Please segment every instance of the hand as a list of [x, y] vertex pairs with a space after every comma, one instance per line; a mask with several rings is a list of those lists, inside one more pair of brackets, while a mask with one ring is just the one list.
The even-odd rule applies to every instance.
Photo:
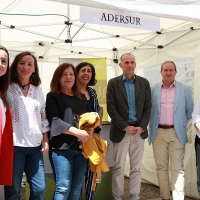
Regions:
[[47, 152], [49, 150], [49, 146], [48, 141], [42, 140], [40, 152], [43, 154]]
[[81, 140], [82, 143], [83, 141], [83, 143], [88, 141], [91, 137], [94, 131], [94, 129], [90, 130], [85, 131], [88, 133], [89, 137], [88, 139]]
[[91, 137], [94, 131], [94, 129], [90, 130], [87, 130], [87, 132], [90, 136]]
[[78, 138], [77, 139], [77, 140], [83, 142], [87, 141], [90, 137], [92, 135], [89, 135], [91, 132], [88, 133], [87, 131], [78, 129], [78, 128], [71, 126], [70, 128], [64, 131], [64, 133], [68, 134], [73, 135]]
[[136, 134], [136, 127], [134, 126], [128, 126], [125, 130], [125, 131], [133, 136]]
[[199, 133], [200, 131], [200, 122], [198, 122], [194, 124], [194, 126]]
[[136, 132], [133, 136], [135, 137], [140, 136], [143, 131], [143, 128], [139, 127], [135, 127]]
[[88, 132], [84, 130], [79, 130], [78, 139], [78, 141], [85, 142], [90, 138], [90, 136]]

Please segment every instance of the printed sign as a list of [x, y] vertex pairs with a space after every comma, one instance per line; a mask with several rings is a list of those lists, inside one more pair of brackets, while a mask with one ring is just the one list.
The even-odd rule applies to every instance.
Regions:
[[155, 17], [138, 14], [134, 14], [133, 12], [127, 12], [119, 11], [105, 10], [92, 8], [84, 7], [80, 7], [80, 22], [85, 23], [99, 24], [106, 25], [115, 26], [119, 26], [128, 28], [143, 29], [147, 30], [160, 31], [160, 22], [159, 18]]

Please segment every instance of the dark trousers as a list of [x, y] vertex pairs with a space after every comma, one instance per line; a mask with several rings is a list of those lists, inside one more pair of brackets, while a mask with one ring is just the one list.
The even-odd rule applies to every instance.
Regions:
[[197, 176], [197, 188], [199, 196], [200, 194], [200, 139], [196, 134], [195, 143], [196, 158], [196, 162]]
[[93, 191], [92, 188], [93, 172], [90, 171], [89, 159], [88, 162], [85, 174], [85, 188], [86, 200], [94, 200], [95, 196], [95, 192], [97, 191]]

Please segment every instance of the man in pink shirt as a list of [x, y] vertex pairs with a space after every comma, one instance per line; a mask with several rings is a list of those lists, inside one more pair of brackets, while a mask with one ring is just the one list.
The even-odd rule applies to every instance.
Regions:
[[[184, 168], [183, 164], [185, 149], [185, 144], [188, 142], [186, 130], [187, 124], [187, 120], [191, 119], [191, 116], [193, 108], [193, 102], [190, 87], [174, 80], [177, 72], [175, 63], [172, 61], [167, 61], [161, 64], [161, 70], [162, 82], [156, 84], [151, 87], [152, 105], [151, 115], [150, 119], [149, 128], [149, 144], [152, 143], [155, 160], [157, 168], [157, 172], [158, 180], [160, 188], [160, 195], [162, 200], [166, 200], [170, 199], [170, 190], [172, 190], [173, 200], [184, 200]], [[169, 161], [170, 159], [171, 171], [171, 187], [170, 187], [168, 170], [169, 166]]]

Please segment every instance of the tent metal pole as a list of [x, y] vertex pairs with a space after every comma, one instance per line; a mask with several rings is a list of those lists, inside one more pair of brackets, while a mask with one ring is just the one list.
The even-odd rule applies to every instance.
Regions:
[[88, 41], [95, 40], [108, 39], [113, 38], [113, 36], [108, 36], [104, 37], [92, 38], [83, 39], [75, 40], [73, 40], [73, 43], [76, 42]]
[[[49, 38], [54, 39], [55, 39], [57, 38], [49, 35], [48, 35], [36, 32], [28, 30], [26, 30], [18, 28], [15, 26], [14, 29], [29, 33], [35, 34], [38, 35]], [[4, 24], [2, 24], [3, 26], [10, 27], [10, 25]], [[56, 39], [62, 41], [62, 42], [66, 42], [65, 41], [61, 39]]]
[[[71, 5], [67, 4], [67, 16], [70, 20], [70, 6]], [[70, 27], [68, 25], [67, 30], [67, 39], [71, 40], [70, 35]]]
[[18, 0], [15, 0], [12, 2], [0, 11], [1, 13], [8, 8]]
[[[108, 36], [106, 37], [93, 38], [81, 39], [77, 40], [73, 40], [73, 43], [78, 42], [88, 41], [95, 40], [106, 39], [113, 38], [117, 38], [112, 36]], [[123, 36], [119, 38], [123, 39], [135, 42], [140, 43], [143, 45], [147, 43], [145, 42], [144, 42], [136, 40], [129, 38], [123, 37]], [[149, 46], [156, 47], [158, 46], [152, 44]]]
[[[45, 58], [52, 57], [63, 57], [61, 56], [67, 57], [65, 56], [70, 55], [75, 54], [80, 55], [79, 52], [72, 51], [74, 52], [72, 54], [70, 50], [68, 54], [64, 53], [66, 54], [60, 54], [48, 56]], [[102, 56], [99, 56], [86, 53], [82, 53], [81, 55], [85, 55], [90, 56], [96, 58], [102, 58]], [[108, 58], [106, 57], [107, 60], [112, 60], [112, 58]]]
[[[63, 20], [62, 22], [56, 23], [52, 23], [38, 24], [29, 24], [21, 26], [18, 26], [18, 28], [24, 28], [33, 27], [46, 26], [59, 25], [64, 25], [64, 24]], [[7, 27], [3, 29], [9, 29]]]
[[189, 30], [184, 33], [180, 35], [173, 40], [163, 46], [166, 46], [177, 40], [190, 32], [192, 31], [190, 30]]
[[[117, 34], [115, 35], [114, 35], [110, 33], [98, 30], [91, 28], [85, 26], [84, 28], [90, 30], [104, 34], [112, 36], [113, 36], [115, 39]], [[122, 36], [118, 37], [126, 40], [133, 41], [143, 44], [145, 42], [143, 42], [136, 40], [132, 39]], [[73, 25], [80, 27], [80, 25], [74, 24]], [[155, 46], [157, 45], [153, 45], [151, 46]], [[86, 39], [89, 40], [91, 39]], [[96, 39], [98, 39], [97, 37]], [[73, 42], [75, 42], [74, 40]]]
[[71, 39], [72, 39], [78, 34], [85, 24], [85, 22], [74, 34]]
[[[145, 45], [148, 45], [151, 46], [147, 43], [158, 35], [156, 34], [154, 35], [147, 40], [145, 41]], [[136, 49], [139, 48], [141, 49], [143, 45], [134, 46], [136, 47]], [[151, 48], [154, 49], [152, 48], [157, 48], [157, 46], [153, 46], [155, 47], [143, 47], [145, 48], [149, 48], [147, 49]], [[124, 48], [128, 46], [129, 46], [131, 45], [127, 45], [121, 48], [120, 49]], [[135, 49], [134, 49], [131, 51], [132, 53]], [[145, 37], [144, 39], [146, 39]]]
[[[121, 38], [120, 36], [120, 38], [131, 41], [139, 43], [143, 45], [147, 43], [145, 42], [139, 41], [134, 39], [128, 38], [122, 36]], [[156, 45], [150, 44], [149, 45], [149, 46], [158, 47]]]
[[[169, 31], [171, 30], [162, 31], [162, 33], [173, 33], [183, 31], [188, 31], [188, 28], [184, 28], [184, 29], [173, 30]], [[197, 29], [200, 29], [200, 27], [196, 27], [192, 26], [190, 27], [194, 27], [195, 31]]]
[[57, 39], [54, 40], [44, 53], [43, 56], [47, 55], [46, 54], [53, 45], [54, 43], [61, 35], [68, 26], [65, 26], [58, 36], [57, 35]]
[[[85, 29], [90, 30], [104, 34], [109, 35], [115, 37], [116, 35], [103, 31], [102, 31], [92, 28], [84, 26]], [[75, 26], [81, 27], [81, 25], [73, 23], [74, 27]]]

